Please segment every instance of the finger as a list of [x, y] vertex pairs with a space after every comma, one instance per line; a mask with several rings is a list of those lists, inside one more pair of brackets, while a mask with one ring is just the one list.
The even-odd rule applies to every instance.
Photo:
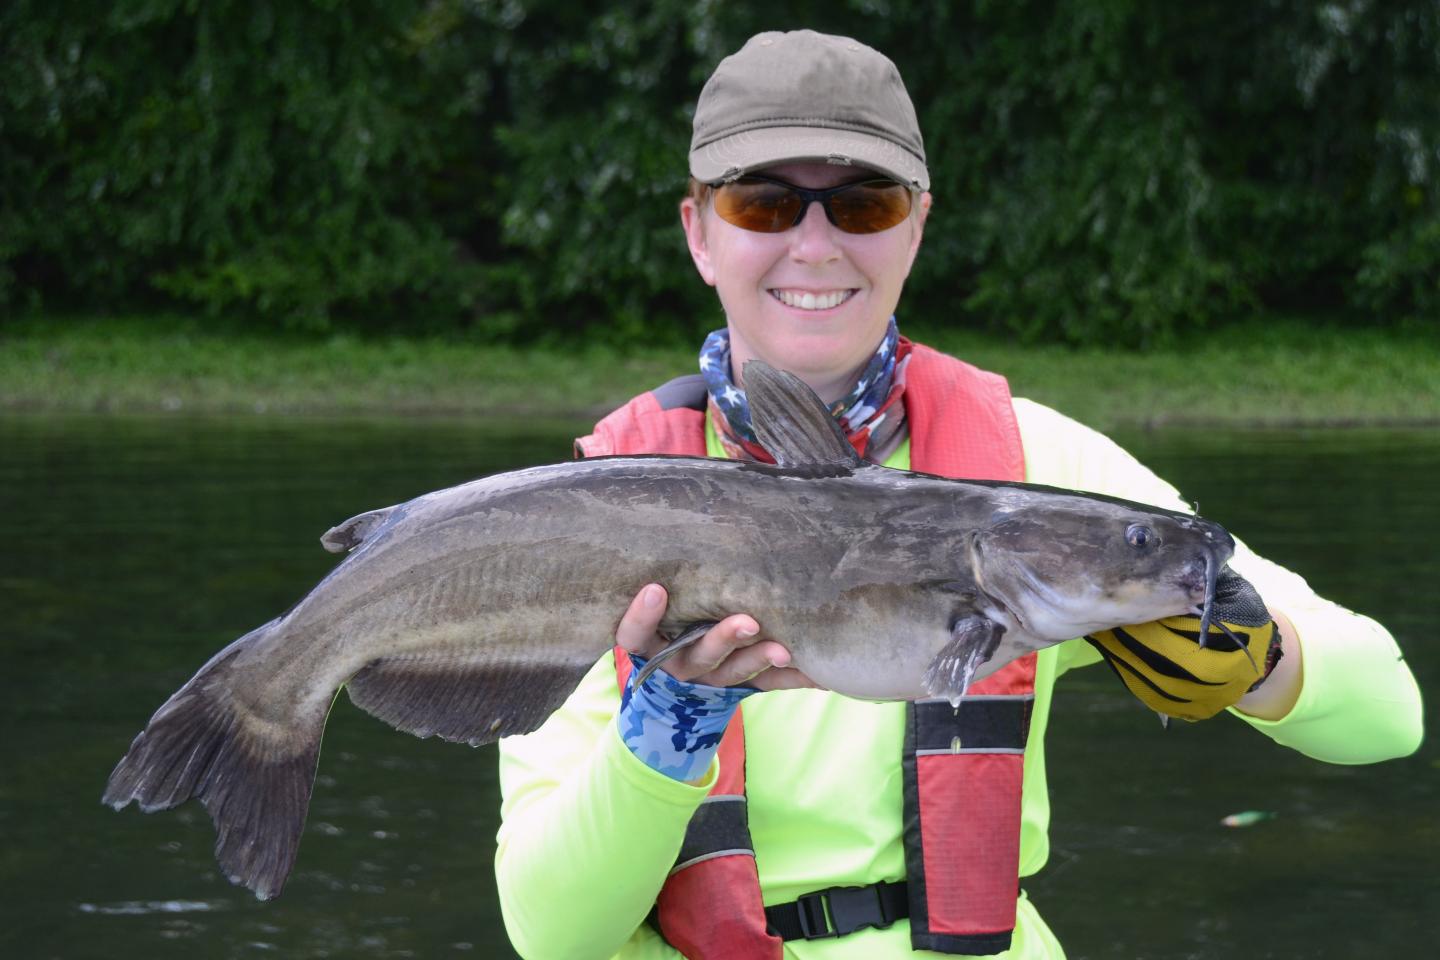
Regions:
[[763, 672], [772, 668], [788, 666], [791, 658], [787, 650], [775, 641], [766, 640], [733, 649], [715, 669], [697, 678], [699, 682], [715, 686], [729, 686], [746, 683]]
[[700, 678], [717, 670], [735, 651], [754, 645], [760, 638], [759, 624], [750, 615], [736, 614], [722, 619], [688, 650], [678, 655], [666, 666], [667, 672], [679, 679], [690, 680]]
[[665, 614], [667, 599], [666, 590], [658, 584], [651, 583], [642, 588], [630, 604], [615, 631], [615, 642], [630, 653], [646, 657], [652, 656], [664, 646], [658, 634], [658, 627]]

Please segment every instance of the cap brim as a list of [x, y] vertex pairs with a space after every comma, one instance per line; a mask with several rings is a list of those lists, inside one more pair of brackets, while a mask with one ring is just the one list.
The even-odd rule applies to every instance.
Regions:
[[837, 163], [865, 167], [922, 190], [928, 190], [930, 183], [925, 163], [907, 150], [890, 141], [867, 133], [829, 128], [792, 126], [759, 128], [730, 135], [693, 150], [689, 155], [690, 173], [699, 181], [712, 184], [736, 178], [770, 165], [789, 162]]

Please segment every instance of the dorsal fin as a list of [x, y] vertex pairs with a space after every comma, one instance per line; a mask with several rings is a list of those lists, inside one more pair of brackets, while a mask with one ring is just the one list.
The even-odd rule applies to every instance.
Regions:
[[760, 443], [774, 456], [778, 465], [789, 468], [828, 468], [832, 471], [844, 471], [860, 466], [863, 462], [821, 400], [807, 384], [793, 374], [778, 370], [759, 360], [749, 360], [744, 364], [742, 378], [750, 404], [752, 426]]
[[389, 506], [360, 514], [328, 530], [320, 539], [327, 552], [340, 553], [352, 550], [363, 542], [365, 538], [381, 526], [397, 507]]

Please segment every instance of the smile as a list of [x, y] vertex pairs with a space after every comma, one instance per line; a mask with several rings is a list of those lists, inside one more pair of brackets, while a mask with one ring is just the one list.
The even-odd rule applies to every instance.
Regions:
[[768, 292], [778, 300], [788, 306], [805, 310], [825, 310], [834, 308], [849, 300], [857, 291], [852, 288], [827, 291], [818, 293], [807, 291], [780, 289], [772, 289]]

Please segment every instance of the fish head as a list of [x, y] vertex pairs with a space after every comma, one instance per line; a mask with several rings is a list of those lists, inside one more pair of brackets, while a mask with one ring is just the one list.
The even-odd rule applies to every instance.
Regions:
[[970, 537], [971, 562], [983, 593], [999, 602], [1026, 633], [1043, 640], [1058, 641], [1125, 624], [1141, 623], [1194, 611], [1213, 593], [1215, 576], [1234, 552], [1234, 539], [1218, 524], [1195, 516], [1108, 498], [1077, 495], [1041, 498], [1013, 497]]

